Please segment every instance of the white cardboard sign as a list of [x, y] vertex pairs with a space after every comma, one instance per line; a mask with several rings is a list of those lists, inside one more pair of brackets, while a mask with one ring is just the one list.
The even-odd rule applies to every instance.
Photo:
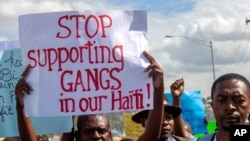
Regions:
[[19, 17], [19, 26], [20, 42], [24, 64], [32, 67], [30, 74], [26, 79], [33, 89], [32, 93], [25, 97], [25, 111], [28, 116], [54, 116], [75, 115], [114, 112], [142, 109], [153, 109], [153, 92], [152, 79], [148, 77], [148, 73], [144, 73], [144, 69], [149, 64], [148, 61], [142, 53], [144, 50], [148, 50], [147, 39], [147, 16], [145, 11], [122, 11], [100, 10], [98, 11], [73, 11], [35, 14], [23, 15]]

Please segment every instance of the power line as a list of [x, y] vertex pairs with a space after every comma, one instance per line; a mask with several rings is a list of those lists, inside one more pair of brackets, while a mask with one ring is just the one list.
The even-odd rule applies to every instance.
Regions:
[[[247, 54], [246, 49], [248, 46], [248, 41], [247, 44], [243, 47], [242, 45], [241, 50], [241, 55], [239, 55], [239, 59], [238, 60], [239, 64], [240, 65], [236, 66], [235, 65], [234, 72], [239, 72], [242, 67], [243, 67], [246, 62], [241, 61], [243, 60], [242, 59], [245, 55], [246, 57], [246, 52]], [[244, 62], [242, 63], [244, 64], [242, 66], [240, 62]], [[245, 29], [244, 34], [245, 36], [246, 31]], [[240, 39], [243, 40], [243, 39], [244, 38]], [[247, 61], [246, 59], [245, 61]]]
[[[244, 50], [244, 53], [243, 52], [241, 56], [240, 54], [240, 58], [239, 62], [240, 62], [244, 54], [245, 56], [246, 56], [244, 60], [242, 62], [244, 63], [241, 63], [241, 64], [238, 68], [236, 72], [240, 72], [241, 68], [242, 70], [243, 68], [247, 63], [249, 61], [249, 57], [250, 56], [246, 55], [246, 48], [248, 47], [249, 41], [248, 39], [246, 45], [247, 46], [245, 46], [243, 50]], [[250, 19], [247, 19], [246, 17], [246, 28], [248, 24], [248, 22], [250, 22]]]
[[244, 55], [242, 54], [240, 57], [239, 63], [240, 62], [243, 56], [245, 56], [245, 59], [241, 61], [244, 63], [241, 63], [242, 65], [238, 67], [238, 69], [234, 72], [240, 72], [247, 63], [249, 60], [249, 56], [245, 53], [247, 53], [246, 50], [247, 46], [248, 48], [249, 41], [250, 40], [248, 40], [245, 47], [244, 48], [245, 52], [244, 50]]
[[224, 69], [228, 71], [226, 72], [235, 72], [232, 70], [235, 70], [235, 68], [233, 69], [232, 67], [230, 70], [230, 66], [234, 66], [232, 65], [237, 62], [237, 57], [240, 55], [238, 55], [241, 49], [242, 40], [245, 36], [246, 31], [247, 27], [246, 25], [242, 32], [240, 39], [240, 43], [237, 45], [237, 49], [238, 48], [234, 54], [234, 55], [231, 60], [229, 64], [225, 67], [227, 69]]

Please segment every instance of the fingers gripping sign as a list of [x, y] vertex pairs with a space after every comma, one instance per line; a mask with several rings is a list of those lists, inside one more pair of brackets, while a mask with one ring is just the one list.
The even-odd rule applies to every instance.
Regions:
[[15, 92], [17, 102], [17, 106], [23, 106], [24, 104], [23, 97], [25, 93], [28, 94], [30, 94], [31, 88], [27, 82], [26, 82], [25, 78], [27, 77], [30, 70], [30, 66], [28, 65], [25, 69], [20, 78], [17, 84], [16, 83]]
[[30, 66], [28, 65], [25, 69], [20, 78], [21, 79], [27, 78], [26, 77], [28, 74], [30, 70]]
[[163, 83], [163, 71], [162, 69], [159, 65], [155, 60], [148, 52], [144, 51], [143, 53], [148, 60], [149, 60], [150, 64], [145, 70], [147, 73], [147, 71], [152, 70], [149, 73], [149, 77], [153, 77], [153, 84], [155, 88], [158, 88], [162, 86], [163, 85], [162, 81]]

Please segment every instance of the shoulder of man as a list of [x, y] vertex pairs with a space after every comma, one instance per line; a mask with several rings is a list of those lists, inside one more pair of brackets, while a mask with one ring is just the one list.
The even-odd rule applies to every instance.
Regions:
[[216, 133], [209, 133], [211, 134], [207, 134], [198, 139], [197, 141], [213, 141], [213, 139]]
[[178, 141], [192, 141], [188, 138], [185, 138], [173, 135], [172, 135], [175, 140]]

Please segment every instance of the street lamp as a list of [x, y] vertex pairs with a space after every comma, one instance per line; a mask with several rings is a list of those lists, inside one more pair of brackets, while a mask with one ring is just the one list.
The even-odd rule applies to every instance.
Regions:
[[247, 26], [250, 21], [250, 19], [246, 18], [246, 24]]
[[213, 76], [213, 80], [215, 80], [215, 72], [214, 65], [213, 50], [212, 41], [206, 41], [199, 39], [186, 36], [176, 35], [173, 36], [169, 35], [164, 36], [167, 38], [171, 38], [176, 37], [184, 38], [191, 41], [196, 43], [199, 44], [209, 47], [211, 50], [211, 58], [212, 64]]

